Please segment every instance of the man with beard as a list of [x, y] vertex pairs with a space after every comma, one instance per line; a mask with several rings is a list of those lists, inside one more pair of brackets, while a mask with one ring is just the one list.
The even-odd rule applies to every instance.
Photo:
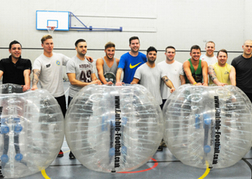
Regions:
[[132, 81], [133, 80], [136, 69], [146, 62], [146, 55], [140, 52], [139, 53], [140, 43], [139, 38], [135, 36], [134, 36], [129, 39], [129, 46], [131, 50], [121, 56], [116, 75], [116, 85], [122, 85], [121, 79], [121, 75], [123, 71], [124, 72], [123, 83], [130, 84]]
[[140, 80], [140, 84], [146, 87], [154, 97], [157, 101], [160, 106], [162, 103], [161, 95], [160, 90], [160, 86], [161, 78], [170, 89], [171, 94], [175, 89], [172, 82], [168, 79], [167, 75], [160, 70], [155, 64], [156, 59], [157, 55], [157, 50], [153, 47], [149, 47], [147, 50], [147, 62], [141, 66], [137, 69], [132, 82], [130, 83], [133, 84], [137, 84]]
[[30, 89], [30, 80], [31, 66], [31, 62], [29, 59], [25, 59], [21, 58], [22, 47], [20, 43], [18, 41], [14, 40], [9, 45], [9, 51], [11, 55], [7, 58], [1, 60], [0, 63], [0, 79], [3, 75], [3, 84], [7, 83], [11, 83], [20, 85], [23, 87], [23, 91], [26, 91]]

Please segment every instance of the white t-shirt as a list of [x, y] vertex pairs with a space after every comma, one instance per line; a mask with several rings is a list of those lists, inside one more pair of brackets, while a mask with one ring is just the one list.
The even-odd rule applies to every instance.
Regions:
[[[171, 64], [166, 63], [166, 61], [161, 61], [163, 62], [159, 62], [157, 65], [161, 70], [162, 72], [167, 74], [168, 79], [172, 82], [176, 90], [181, 84], [180, 77], [180, 75], [184, 75], [183, 70], [183, 64], [177, 61], [173, 61], [175, 62]], [[171, 95], [170, 90], [162, 80], [161, 85], [161, 93], [162, 99], [166, 99]]]
[[218, 62], [218, 60], [216, 56], [210, 57], [209, 57], [205, 55], [203, 55], [201, 59], [202, 60], [207, 62], [208, 66], [211, 65], [212, 65]]
[[136, 78], [140, 80], [140, 84], [147, 88], [161, 106], [162, 102], [160, 90], [160, 86], [161, 78], [168, 75], [164, 74], [166, 73], [162, 73], [158, 66], [153, 67], [155, 68], [150, 68], [146, 63], [137, 68], [137, 69], [135, 73], [134, 78]]
[[[88, 59], [82, 60], [81, 60], [76, 56], [75, 56], [70, 60], [68, 61], [67, 66], [66, 73], [75, 73], [76, 75], [76, 79], [79, 81], [86, 82], [88, 83], [92, 81], [91, 74], [94, 73], [93, 67], [92, 63], [87, 60]], [[82, 88], [82, 87], [70, 84], [69, 95], [70, 97], [74, 97]]]
[[36, 69], [40, 70], [39, 81], [40, 84], [42, 88], [47, 90], [55, 97], [59, 97], [64, 95], [63, 77], [62, 70], [62, 66], [66, 66], [66, 64], [70, 58], [62, 54], [58, 53], [53, 53], [52, 57], [47, 57], [43, 54], [42, 54], [36, 59], [35, 60], [33, 66], [33, 70]]

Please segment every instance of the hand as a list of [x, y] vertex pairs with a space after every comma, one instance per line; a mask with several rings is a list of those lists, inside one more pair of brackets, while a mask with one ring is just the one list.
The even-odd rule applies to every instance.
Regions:
[[114, 82], [110, 81], [105, 84], [107, 85], [112, 85], [113, 83]]
[[170, 89], [170, 93], [172, 93], [176, 90], [175, 89], [174, 87]]
[[86, 59], [90, 62], [92, 63], [93, 62], [93, 58], [89, 56], [86, 56]]
[[217, 86], [224, 86], [228, 84], [219, 82], [218, 84], [217, 82]]
[[208, 86], [208, 83], [202, 83], [203, 86]]
[[30, 86], [28, 85], [22, 85], [23, 89], [23, 93], [24, 92], [30, 89]]
[[122, 86], [123, 83], [120, 81], [118, 82], [116, 82], [116, 86]]
[[93, 81], [89, 84], [96, 84], [101, 85], [101, 81], [97, 79]]
[[34, 86], [30, 89], [33, 90], [37, 90], [39, 88], [36, 86]]
[[202, 83], [196, 83], [195, 86], [202, 86]]

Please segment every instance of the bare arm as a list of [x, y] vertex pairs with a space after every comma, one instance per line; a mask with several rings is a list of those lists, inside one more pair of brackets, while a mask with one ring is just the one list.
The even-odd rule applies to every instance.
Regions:
[[24, 73], [23, 71], [25, 85], [23, 87], [23, 91], [26, 91], [30, 89], [30, 74], [31, 70], [29, 69], [25, 70], [24, 69]]
[[121, 79], [121, 75], [123, 71], [123, 69], [122, 68], [118, 68], [117, 70], [116, 77], [116, 86], [121, 86], [122, 84]]
[[203, 78], [203, 86], [208, 86], [208, 66], [207, 62], [203, 61], [201, 61], [202, 72]]
[[232, 66], [231, 65], [231, 69], [229, 77], [230, 77], [231, 85], [237, 86], [236, 85], [236, 71], [234, 67]]
[[208, 68], [209, 70], [208, 71], [210, 79], [218, 86], [223, 86], [227, 84], [223, 83], [222, 83], [217, 79], [216, 74], [212, 65], [211, 64]]
[[171, 83], [171, 79], [170, 81], [167, 76], [163, 76], [165, 77], [162, 77], [162, 79], [166, 85], [168, 87], [172, 90], [170, 90], [171, 93], [175, 91], [175, 89], [172, 82]]
[[186, 80], [185, 82], [185, 76], [184, 75], [180, 75], [179, 77], [181, 82], [181, 85], [185, 84]]
[[108, 83], [105, 78], [104, 75], [103, 69], [104, 61], [100, 58], [101, 59], [97, 59], [96, 64], [96, 66], [98, 73], [99, 78], [103, 84], [107, 84]]
[[67, 73], [68, 78], [71, 84], [71, 85], [83, 87], [91, 84], [100, 84], [100, 83], [99, 79], [98, 81], [94, 73], [92, 74], [91, 75], [92, 81], [94, 77], [94, 81], [90, 82], [83, 82], [76, 79], [76, 74], [74, 73]]
[[189, 61], [185, 61], [183, 64], [183, 68], [186, 76], [189, 81], [191, 84], [202, 85], [201, 83], [197, 83], [193, 77], [190, 69], [190, 62]]
[[140, 79], [134, 78], [132, 82], [130, 83], [133, 84], [138, 84], [139, 80]]
[[34, 69], [33, 72], [33, 77], [32, 86], [31, 90], [35, 90], [38, 89], [37, 85], [39, 81], [39, 78], [41, 71], [37, 69]]
[[4, 72], [0, 70], [0, 78], [3, 76]]

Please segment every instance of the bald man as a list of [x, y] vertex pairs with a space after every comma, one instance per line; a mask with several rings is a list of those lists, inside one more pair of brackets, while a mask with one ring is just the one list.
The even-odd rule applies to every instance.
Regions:
[[233, 59], [232, 63], [230, 64], [235, 68], [236, 72], [236, 85], [247, 95], [251, 102], [252, 102], [252, 40], [246, 40], [243, 45], [242, 47], [243, 49], [243, 54]]

